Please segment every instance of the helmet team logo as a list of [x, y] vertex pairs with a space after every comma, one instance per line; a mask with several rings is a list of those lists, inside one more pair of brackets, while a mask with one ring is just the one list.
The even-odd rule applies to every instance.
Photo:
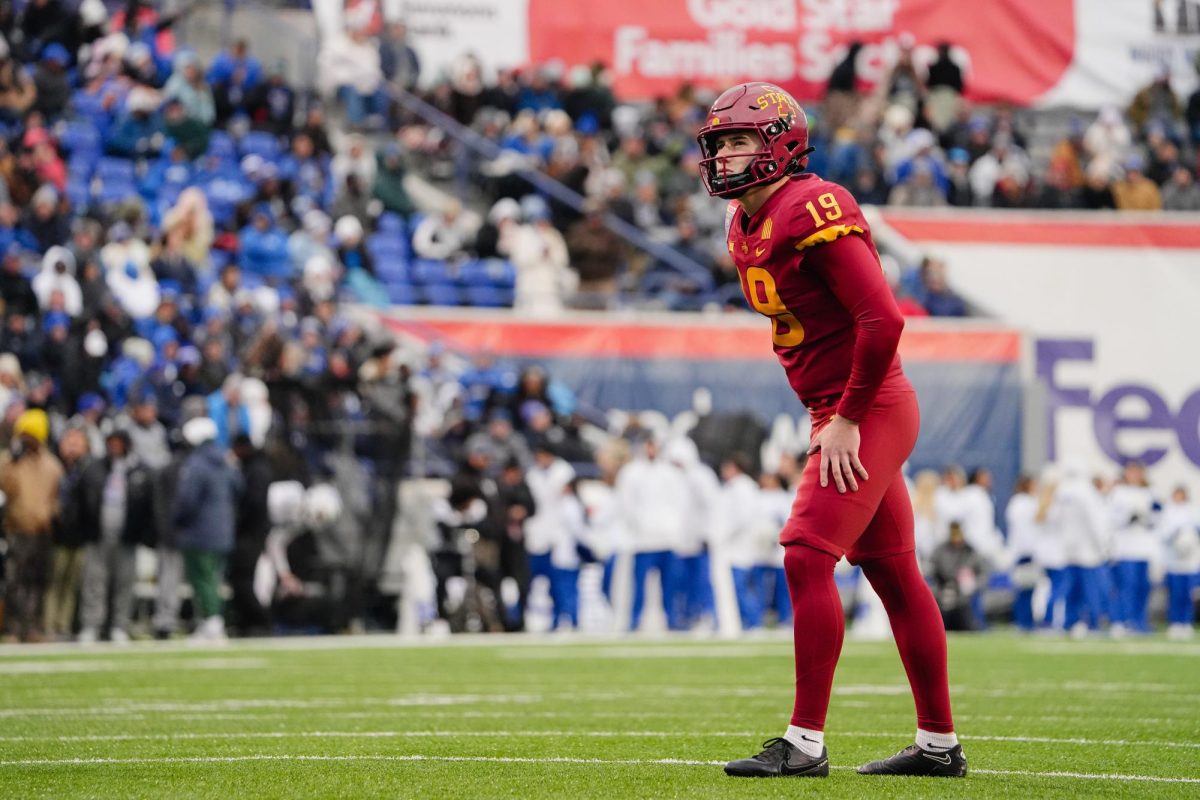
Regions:
[[[709, 123], [699, 131], [697, 138], [701, 151], [700, 170], [702, 180], [710, 195], [735, 200], [752, 187], [769, 183], [802, 170], [809, 152], [807, 120], [802, 108], [792, 96], [778, 86], [765, 83], [748, 83], [735, 86], [722, 93], [714, 103], [708, 116]], [[742, 150], [733, 154], [719, 154], [718, 149], [722, 138], [733, 134], [743, 134], [758, 141], [753, 153]], [[731, 172], [729, 166], [731, 159], [748, 159], [746, 166], [737, 172]]]
[[777, 115], [782, 118], [803, 114], [802, 110], [795, 99], [781, 90], [774, 88], [758, 96], [757, 102], [762, 110], [769, 110], [771, 106], [775, 107]]

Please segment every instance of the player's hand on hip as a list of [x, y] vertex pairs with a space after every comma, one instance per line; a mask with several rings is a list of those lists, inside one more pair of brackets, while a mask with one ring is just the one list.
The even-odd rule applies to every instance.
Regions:
[[863, 480], [868, 480], [868, 474], [859, 459], [860, 434], [858, 424], [835, 415], [827, 426], [814, 438], [808, 451], [810, 456], [819, 450], [821, 454], [820, 471], [820, 486], [828, 487], [831, 473], [835, 485], [839, 493], [859, 490], [856, 475]]

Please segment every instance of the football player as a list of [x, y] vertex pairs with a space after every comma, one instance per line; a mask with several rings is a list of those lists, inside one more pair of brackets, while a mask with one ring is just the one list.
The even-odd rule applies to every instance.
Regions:
[[727, 243], [749, 305], [770, 320], [772, 344], [790, 383], [813, 419], [810, 459], [802, 472], [791, 514], [779, 537], [785, 548], [785, 574], [794, 611], [795, 706], [785, 735], [767, 741], [761, 754], [725, 765], [727, 775], [744, 777], [828, 775], [829, 762], [823, 734], [833, 678], [844, 636], [844, 616], [832, 573], [843, 555], [861, 568], [886, 608], [917, 706], [917, 741], [894, 756], [858, 767], [861, 774], [964, 776], [968, 767], [953, 728], [947, 677], [945, 632], [937, 604], [918, 567], [914, 551], [914, 516], [900, 469], [916, 442], [920, 416], [915, 392], [902, 370], [896, 349], [904, 326], [861, 211], [847, 189], [804, 171], [809, 148], [806, 114], [787, 92], [769, 83], [748, 83], [731, 87], [716, 99], [699, 134], [701, 178], [710, 194], [731, 200], [727, 218]]

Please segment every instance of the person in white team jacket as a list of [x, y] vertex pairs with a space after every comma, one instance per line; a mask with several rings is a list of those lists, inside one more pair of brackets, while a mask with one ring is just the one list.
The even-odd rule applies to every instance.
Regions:
[[1089, 479], [1086, 464], [1079, 459], [1070, 458], [1063, 461], [1062, 480], [1057, 487], [1047, 515], [1046, 525], [1055, 529], [1063, 538], [1067, 569], [1064, 591], [1066, 602], [1064, 627], [1076, 635], [1099, 629], [1101, 619], [1107, 611], [1105, 600], [1108, 583], [1104, 566], [1110, 546], [1110, 530], [1108, 513], [1102, 496]]
[[1166, 561], [1166, 582], [1168, 590], [1168, 637], [1175, 639], [1188, 639], [1194, 637], [1195, 613], [1193, 594], [1200, 580], [1200, 507], [1190, 501], [1187, 489], [1180, 485], [1173, 491], [1160, 516], [1157, 531], [1165, 551]]
[[524, 476], [534, 500], [535, 512], [525, 523], [525, 545], [529, 558], [530, 582], [541, 576], [549, 579], [553, 613], [553, 628], [570, 617], [573, 598], [571, 594], [574, 576], [572, 565], [556, 566], [555, 553], [560, 564], [567, 542], [569, 524], [564, 507], [565, 488], [575, 478], [575, 471], [567, 462], [555, 454], [549, 442], [543, 438], [536, 438], [531, 444], [535, 461]]
[[1111, 513], [1114, 532], [1112, 554], [1113, 567], [1112, 576], [1115, 586], [1115, 599], [1113, 611], [1113, 632], [1117, 634], [1127, 631], [1146, 633], [1150, 631], [1148, 608], [1151, 587], [1150, 572], [1152, 563], [1157, 561], [1161, 547], [1153, 529], [1159, 505], [1146, 479], [1144, 466], [1140, 462], [1130, 461], [1125, 466], [1121, 481], [1114, 486], [1107, 499]]
[[616, 482], [616, 493], [623, 511], [634, 554], [634, 579], [630, 629], [635, 630], [639, 627], [645, 601], [646, 580], [651, 570], [658, 571], [668, 625], [671, 630], [682, 630], [681, 616], [672, 600], [679, 584], [679, 560], [676, 553], [683, 544], [690, 493], [684, 472], [659, 454], [660, 442], [649, 437], [642, 445], [641, 452], [621, 469]]

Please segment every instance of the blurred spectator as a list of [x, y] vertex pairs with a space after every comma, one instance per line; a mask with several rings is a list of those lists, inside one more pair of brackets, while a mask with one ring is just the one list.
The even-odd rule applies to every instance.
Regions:
[[579, 277], [578, 290], [570, 305], [579, 308], [601, 309], [610, 307], [616, 298], [618, 276], [623, 266], [623, 254], [626, 242], [608, 228], [605, 220], [604, 207], [595, 201], [587, 201], [585, 218], [577, 222], [568, 230], [565, 239], [571, 262], [571, 267]]
[[60, 202], [60, 192], [49, 182], [39, 187], [32, 197], [31, 208], [27, 210], [22, 221], [22, 227], [32, 235], [40, 251], [45, 252], [48, 248], [68, 241], [70, 237], [70, 224]]
[[515, 228], [515, 235], [509, 246], [509, 257], [516, 269], [514, 309], [537, 315], [552, 315], [562, 310], [564, 297], [574, 290], [577, 275], [570, 271], [568, 264], [568, 250], [562, 234], [551, 224], [549, 206], [539, 196], [529, 195], [522, 202], [525, 218], [528, 224]]
[[262, 450], [256, 447], [247, 434], [239, 434], [233, 441], [233, 452], [240, 468], [243, 489], [238, 499], [233, 550], [229, 562], [229, 584], [232, 591], [231, 608], [233, 624], [242, 635], [264, 635], [269, 632], [269, 616], [254, 593], [254, 578], [259, 557], [263, 554], [271, 525], [268, 510], [268, 491], [272, 478], [272, 471]]
[[529, 558], [530, 582], [542, 576], [548, 579], [551, 602], [551, 628], [556, 629], [561, 625], [573, 625], [577, 618], [577, 587], [572, 578], [573, 567], [578, 562], [574, 552], [575, 544], [569, 538], [564, 516], [564, 491], [575, 475], [574, 469], [564, 460], [558, 457], [547, 440], [538, 437], [531, 444], [534, 460], [526, 475], [526, 482], [530, 491], [534, 510], [525, 523], [525, 548]]
[[1194, 594], [1200, 572], [1200, 508], [1190, 500], [1187, 488], [1179, 485], [1172, 491], [1169, 501], [1164, 504], [1158, 521], [1157, 532], [1159, 539], [1165, 544], [1166, 580], [1168, 593], [1167, 630], [1168, 639], [1187, 640], [1195, 637], [1195, 620], [1196, 614]]
[[420, 60], [415, 50], [409, 42], [407, 35], [407, 26], [401, 21], [393, 21], [387, 25], [379, 45], [381, 70], [385, 79], [402, 89], [411, 91], [416, 85], [420, 76]]
[[0, 37], [0, 120], [10, 121], [19, 118], [34, 105], [37, 95], [37, 89], [34, 79], [23, 68], [20, 62], [14, 57], [6, 40]]
[[1087, 171], [1087, 181], [1081, 195], [1083, 207], [1087, 209], [1116, 209], [1110, 174], [1103, 165], [1097, 166], [1094, 161]]
[[163, 218], [162, 229], [168, 247], [176, 248], [191, 267], [201, 274], [208, 274], [210, 267], [210, 253], [215, 234], [214, 222], [204, 193], [198, 187], [189, 187], [181, 192], [175, 204]]
[[[1200, 85], [1189, 96], [1184, 114], [1187, 131], [1187, 139], [1193, 146], [1200, 145]], [[1200, 56], [1193, 60], [1193, 67], [1200, 76]]]
[[986, 563], [965, 540], [962, 527], [958, 522], [951, 522], [949, 528], [949, 539], [935, 549], [931, 557], [931, 578], [934, 585], [934, 592], [947, 630], [963, 631], [976, 629], [977, 623], [972, 608], [976, 595], [985, 584], [987, 573]]
[[1160, 210], [1162, 206], [1161, 194], [1157, 185], [1143, 174], [1144, 161], [1138, 154], [1126, 158], [1124, 176], [1112, 184], [1112, 192], [1116, 207], [1120, 210], [1134, 210], [1149, 211]]
[[163, 89], [163, 100], [178, 99], [182, 105], [187, 117], [209, 129], [214, 124], [216, 117], [215, 106], [211, 90], [205, 79], [200, 59], [194, 52], [182, 51], [174, 58], [174, 71]]
[[836, 131], [851, 120], [857, 108], [859, 99], [858, 92], [858, 60], [864, 44], [856, 40], [849, 43], [845, 54], [831, 72], [827, 83], [823, 111], [824, 119], [830, 130]]
[[1085, 179], [1084, 165], [1088, 154], [1084, 144], [1084, 125], [1077, 117], [1071, 117], [1067, 135], [1056, 143], [1051, 154], [1048, 173], [1055, 177], [1056, 186], [1064, 191], [1077, 190], [1083, 186]]
[[416, 227], [412, 235], [412, 246], [415, 255], [421, 258], [449, 261], [457, 261], [465, 257], [467, 244], [473, 240], [479, 225], [477, 218], [472, 213], [465, 212], [458, 200], [451, 200], [440, 213], [426, 215]]
[[0, 489], [6, 496], [4, 527], [7, 542], [5, 587], [6, 591], [3, 637], [6, 642], [24, 641], [35, 642], [43, 640], [43, 601], [49, 577], [53, 550], [52, 532], [54, 521], [59, 511], [59, 485], [63, 475], [62, 465], [48, 447], [49, 421], [45, 410], [31, 409], [21, 413], [14, 422], [12, 447], [0, 455]]
[[674, 551], [685, 543], [683, 525], [687, 517], [690, 492], [684, 472], [661, 455], [658, 441], [647, 435], [633, 460], [623, 466], [617, 478], [615, 491], [624, 513], [625, 528], [629, 531], [634, 558], [634, 587], [629, 630], [637, 630], [640, 626], [645, 600], [646, 582], [651, 569], [658, 573], [668, 626], [672, 630], [682, 629], [680, 610], [672, 601], [677, 591], [679, 568]]
[[159, 154], [162, 144], [162, 125], [156, 113], [159, 103], [158, 94], [149, 88], [138, 86], [130, 90], [125, 101], [124, 108], [104, 138], [105, 150], [110, 154], [127, 158], [147, 157]]
[[375, 271], [373, 260], [366, 247], [363, 223], [357, 217], [348, 215], [338, 219], [334, 227], [334, 236], [337, 247], [336, 252], [338, 259], [348, 272], [357, 269], [373, 275]]
[[387, 102], [379, 50], [364, 30], [356, 27], [328, 37], [323, 43], [317, 57], [318, 73], [318, 87], [325, 96], [336, 96], [343, 104], [349, 126], [356, 129], [381, 125]]
[[128, 643], [134, 603], [136, 545], [156, 545], [156, 487], [150, 469], [132, 453], [130, 436], [123, 428], [116, 428], [106, 436], [106, 457], [92, 461], [80, 479], [78, 499], [78, 514], [86, 547], [84, 562], [80, 614], [81, 628], [78, 641], [85, 644], [97, 642], [107, 620], [109, 624], [109, 639], [115, 643]]
[[1130, 146], [1132, 139], [1129, 129], [1116, 108], [1110, 106], [1102, 108], [1096, 120], [1088, 127], [1083, 139], [1084, 150], [1092, 157], [1087, 167], [1089, 175], [1103, 173], [1111, 176], [1116, 172]]
[[57, 293], [61, 294], [62, 310], [72, 317], [78, 317], [82, 311], [82, 295], [78, 282], [74, 279], [75, 259], [69, 249], [55, 245], [46, 250], [39, 273], [32, 281], [32, 288], [43, 310], [50, 309], [53, 295]]
[[281, 61], [272, 64], [265, 70], [265, 79], [250, 89], [245, 101], [245, 107], [254, 129], [265, 131], [280, 136], [290, 134], [294, 126], [295, 104], [295, 91], [285, 82], [286, 64]]
[[1162, 209], [1173, 211], [1200, 211], [1200, 188], [1191, 170], [1186, 165], [1177, 165], [1172, 172], [1170, 179], [1161, 189]]
[[254, 207], [249, 224], [239, 232], [239, 266], [247, 273], [258, 276], [273, 283], [283, 282], [291, 275], [291, 267], [288, 255], [288, 236], [277, 223], [269, 205], [265, 203], [259, 203]]
[[939, 132], [946, 130], [959, 113], [964, 87], [962, 69], [951, 55], [951, 44], [943, 41], [937, 45], [937, 59], [929, 65], [926, 85], [928, 90], [925, 100], [925, 115], [934, 131]]
[[159, 304], [159, 286], [149, 263], [149, 249], [143, 241], [134, 238], [130, 226], [125, 223], [118, 223], [109, 230], [109, 243], [102, 248], [100, 258], [104, 269], [106, 282], [115, 300], [128, 315], [136, 321], [151, 316]]
[[897, 58], [890, 71], [880, 83], [880, 88], [889, 104], [895, 104], [904, 107], [915, 115], [919, 110], [925, 88], [923, 79], [914, 60], [915, 37], [908, 33], [903, 33], [899, 38], [899, 51]]
[[971, 187], [970, 174], [970, 157], [965, 149], [956, 147], [951, 149], [948, 153], [946, 200], [950, 205], [960, 207], [968, 207], [974, 205], [974, 199]]
[[144, 384], [135, 389], [131, 396], [127, 414], [118, 416], [114, 424], [127, 436], [127, 451], [148, 468], [158, 470], [165, 468], [171, 460], [171, 454], [167, 431], [158, 418], [159, 410], [158, 400], [152, 386]]
[[993, 139], [991, 150], [976, 160], [969, 170], [969, 177], [973, 196], [977, 205], [993, 205], [993, 198], [999, 188], [1003, 192], [1006, 185], [1015, 185], [1023, 190], [1027, 183], [1031, 170], [1029, 159], [1023, 150], [1016, 146], [1009, 135], [999, 132]]
[[33, 80], [36, 87], [37, 97], [33, 108], [42, 114], [47, 121], [55, 121], [66, 109], [70, 98], [71, 90], [70, 78], [67, 72], [71, 59], [67, 49], [57, 42], [49, 43], [42, 51], [40, 59], [33, 72]]
[[372, 189], [372, 196], [381, 202], [384, 211], [398, 214], [407, 219], [417, 210], [405, 186], [405, 177], [407, 173], [402, 151], [398, 144], [390, 143], [376, 153], [377, 168]]
[[905, 180], [896, 184], [889, 195], [888, 204], [898, 206], [931, 207], [947, 205], [947, 201], [943, 190], [936, 184], [933, 172], [927, 162], [916, 163]]
[[234, 545], [237, 495], [241, 487], [238, 475], [225, 459], [225, 452], [217, 441], [217, 426], [211, 419], [200, 417], [184, 423], [183, 437], [193, 449], [181, 466], [173, 513], [178, 545], [182, 551], [187, 579], [192, 588], [199, 623], [192, 637], [202, 641], [217, 641], [225, 638], [223, 603], [219, 592], [228, 556]]
[[199, 119], [189, 115], [182, 99], [176, 95], [167, 98], [163, 106], [162, 115], [163, 133], [171, 138], [178, 146], [182, 148], [188, 159], [196, 159], [207, 151], [211, 132], [211, 127]]
[[248, 44], [243, 38], [234, 41], [230, 47], [218, 53], [207, 71], [206, 78], [209, 84], [227, 83], [237, 73], [243, 73], [242, 82], [246, 89], [251, 89], [257, 85], [260, 79], [261, 67], [259, 60], [250, 54]]
[[50, 579], [45, 601], [45, 631], [48, 636], [61, 640], [69, 639], [72, 634], [84, 562], [85, 544], [77, 500], [81, 479], [90, 461], [88, 433], [81, 427], [69, 426], [59, 440], [58, 455], [65, 472], [59, 487], [59, 515], [54, 524], [54, 553]]
[[1126, 112], [1126, 116], [1132, 124], [1135, 132], [1142, 134], [1150, 123], [1156, 122], [1175, 132], [1183, 121], [1183, 109], [1170, 84], [1170, 67], [1165, 65], [1160, 67], [1155, 79], [1136, 94]]
[[0, 271], [0, 299], [3, 299], [5, 314], [27, 316], [39, 313], [39, 302], [30, 280], [22, 272], [22, 247], [14, 242], [8, 246], [4, 253], [2, 267]]
[[962, 298], [950, 288], [947, 280], [945, 263], [939, 259], [925, 258], [922, 263], [919, 271], [920, 285], [914, 296], [928, 312], [931, 316], [946, 317], [966, 316], [966, 307]]

